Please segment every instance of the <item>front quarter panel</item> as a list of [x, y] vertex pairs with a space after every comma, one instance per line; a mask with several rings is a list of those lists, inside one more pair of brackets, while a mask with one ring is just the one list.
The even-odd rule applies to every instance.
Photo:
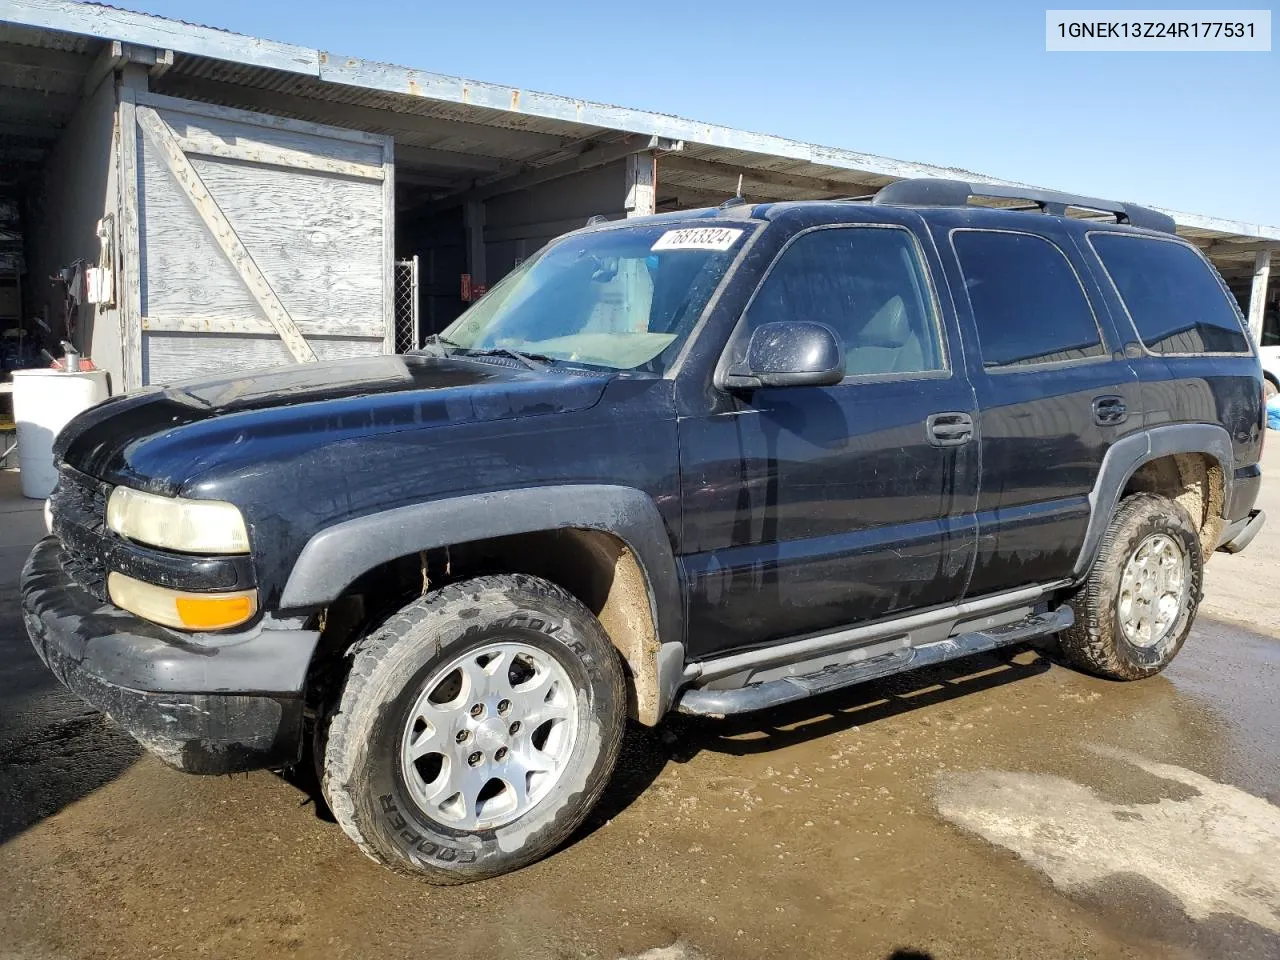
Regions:
[[[617, 378], [608, 385], [600, 402], [589, 409], [525, 418], [422, 427], [372, 435], [342, 436], [331, 443], [312, 444], [226, 470], [213, 470], [190, 483], [184, 494], [235, 502], [246, 516], [264, 610], [281, 610], [284, 587], [309, 540], [340, 524], [401, 509], [473, 495], [565, 485], [618, 485], [640, 491], [652, 504], [669, 549], [679, 520], [676, 484], [676, 439], [669, 380]], [[460, 543], [491, 535], [455, 526]], [[418, 543], [397, 556], [431, 548], [432, 543]], [[513, 519], [495, 506], [495, 520]], [[349, 582], [365, 571], [352, 569]]]

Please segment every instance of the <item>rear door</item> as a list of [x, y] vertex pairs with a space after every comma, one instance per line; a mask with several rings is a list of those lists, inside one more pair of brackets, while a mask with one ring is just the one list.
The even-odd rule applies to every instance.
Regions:
[[[1180, 422], [1221, 424], [1231, 438], [1236, 488], [1257, 486], [1265, 416], [1261, 408], [1258, 362], [1242, 317], [1227, 288], [1201, 253], [1177, 237], [1093, 230], [1083, 244], [1098, 258], [1092, 263], [1108, 296], [1144, 389], [1148, 427]], [[1246, 517], [1253, 500], [1248, 495], [1232, 499], [1228, 521]]]
[[793, 236], [773, 262], [731, 338], [727, 362], [743, 350], [753, 328], [783, 319], [825, 322], [841, 336], [846, 350], [846, 378], [837, 386], [777, 388], [730, 395], [722, 392], [708, 414], [680, 420], [684, 565], [689, 599], [689, 646], [696, 657], [885, 617], [959, 599], [973, 555], [977, 461], [972, 422], [977, 408], [959, 356], [959, 341], [930, 279], [934, 266], [918, 236], [905, 225], [847, 224], [806, 229]]
[[952, 252], [957, 308], [964, 326], [967, 357], [979, 407], [982, 463], [978, 507], [978, 546], [967, 596], [977, 596], [1070, 576], [1085, 537], [1090, 514], [1090, 495], [1109, 445], [1142, 425], [1141, 396], [1136, 375], [1120, 351], [1106, 318], [1093, 309], [1098, 295], [1093, 277], [1073, 263], [1071, 238], [1047, 224], [1036, 232], [968, 227], [948, 229], [937, 240]]

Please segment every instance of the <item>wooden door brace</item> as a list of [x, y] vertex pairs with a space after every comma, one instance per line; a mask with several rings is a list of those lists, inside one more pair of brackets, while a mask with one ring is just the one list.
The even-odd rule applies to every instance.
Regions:
[[145, 134], [158, 149], [167, 169], [189, 198], [200, 217], [293, 357], [296, 362], [315, 362], [317, 357], [274, 290], [244, 245], [180, 146], [173, 132], [153, 108], [140, 105], [136, 107], [137, 122]]

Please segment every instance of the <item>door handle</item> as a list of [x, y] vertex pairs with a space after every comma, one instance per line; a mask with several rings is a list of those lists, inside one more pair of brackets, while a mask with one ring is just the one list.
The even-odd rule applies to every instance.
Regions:
[[1101, 396], [1093, 399], [1092, 406], [1094, 421], [1099, 425], [1114, 425], [1122, 423], [1128, 418], [1127, 409], [1123, 398], [1118, 396]]
[[957, 446], [969, 442], [973, 435], [973, 421], [969, 414], [961, 412], [946, 412], [929, 415], [926, 421], [926, 431], [930, 443], [935, 446]]

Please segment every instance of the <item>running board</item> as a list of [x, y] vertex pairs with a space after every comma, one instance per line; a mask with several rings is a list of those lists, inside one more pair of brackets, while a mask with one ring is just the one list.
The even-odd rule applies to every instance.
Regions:
[[1063, 606], [1055, 610], [1033, 615], [1015, 623], [991, 629], [966, 633], [936, 642], [895, 650], [880, 656], [835, 667], [804, 676], [789, 677], [732, 690], [687, 689], [680, 698], [677, 709], [684, 714], [719, 717], [756, 711], [803, 699], [833, 690], [979, 653], [1057, 632], [1072, 626], [1074, 619], [1071, 607]]

